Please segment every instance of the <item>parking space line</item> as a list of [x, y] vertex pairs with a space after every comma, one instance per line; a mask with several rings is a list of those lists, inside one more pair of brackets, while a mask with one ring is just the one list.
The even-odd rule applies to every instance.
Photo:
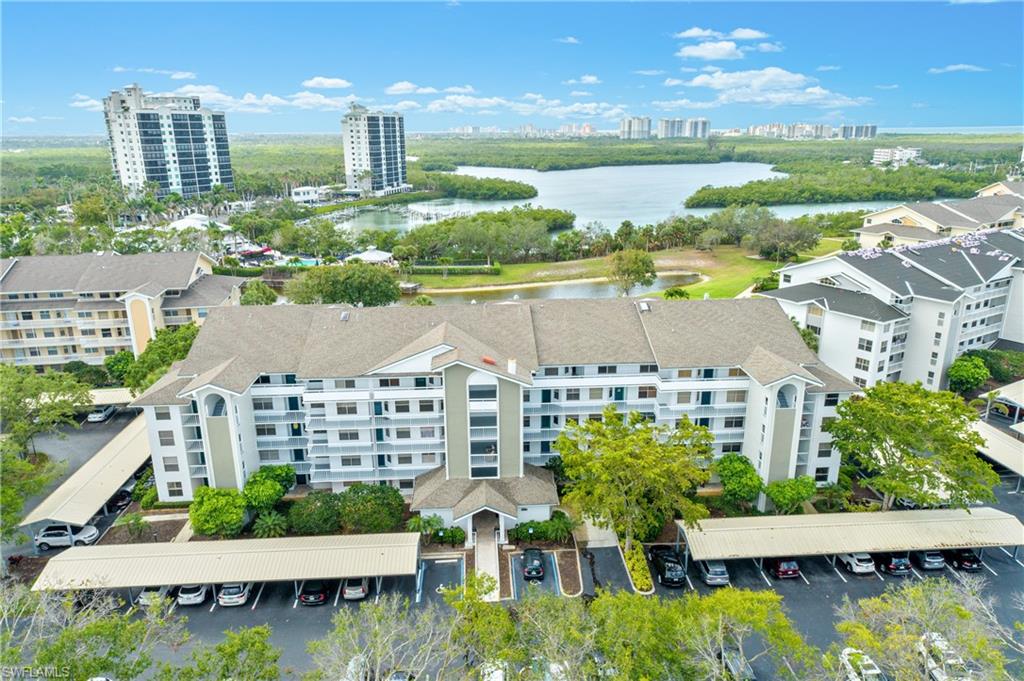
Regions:
[[168, 614], [169, 614], [173, 613], [177, 606], [177, 601], [176, 599], [172, 601], [172, 602], [168, 609]]
[[798, 574], [805, 583], [806, 585], [810, 586], [810, 582], [809, 581], [803, 573], [801, 570]]
[[924, 581], [924, 580], [923, 576], [919, 573], [912, 566], [911, 568], [912, 573], [919, 579], [919, 580]]
[[772, 588], [772, 584], [763, 570], [759, 570], [759, 573], [769, 588]]
[[998, 573], [993, 569], [986, 563], [982, 561], [982, 566], [990, 572], [993, 576], [997, 576], [998, 578]]
[[688, 574], [684, 576], [686, 577], [685, 578], [689, 588], [691, 591], [695, 591], [694, 585], [693, 584]]
[[1012, 559], [1019, 565], [1024, 568], [1024, 564], [1019, 559], [1015, 558], [1013, 554], [1008, 551], [1003, 547], [997, 547], [1004, 553]]
[[255, 599], [251, 607], [251, 610], [255, 610], [259, 602], [261, 596], [266, 584], [265, 582], [261, 583]]
[[213, 612], [217, 606], [217, 602], [215, 594], [214, 599], [214, 600], [210, 608], [209, 612]]
[[[343, 578], [342, 580], [339, 580], [338, 588], [335, 596], [333, 606], [336, 607], [338, 606], [340, 596], [344, 582]], [[417, 603], [419, 600], [419, 590], [417, 590]]]
[[874, 569], [873, 571], [880, 581], [885, 581], [884, 577], [879, 573], [877, 569]]
[[833, 565], [833, 569], [840, 578], [844, 583], [848, 583], [848, 581], [845, 577], [840, 571], [837, 566]]
[[959, 573], [947, 564], [945, 567], [954, 578], [959, 582], [963, 583], [963, 579]]

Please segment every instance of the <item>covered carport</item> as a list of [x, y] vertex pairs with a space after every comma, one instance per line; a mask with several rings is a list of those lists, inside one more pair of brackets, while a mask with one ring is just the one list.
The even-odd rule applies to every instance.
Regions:
[[340, 535], [170, 543], [155, 543], [74, 547], [54, 557], [48, 562], [33, 586], [33, 590], [121, 589], [141, 589], [147, 587], [168, 587], [186, 584], [218, 584], [242, 582], [294, 582], [297, 599], [301, 581], [356, 578], [375, 578], [378, 592], [384, 577], [417, 576], [420, 568], [419, 552], [420, 536], [417, 532], [384, 534]]
[[[984, 444], [978, 451], [987, 458], [1006, 469], [1017, 476], [1016, 492], [1020, 493], [1024, 476], [1024, 443], [1013, 436], [983, 421], [975, 421], [971, 427], [984, 439]], [[1017, 424], [1014, 429], [1024, 424]]]
[[140, 415], [133, 420], [108, 443], [73, 473], [27, 515], [20, 525], [25, 526], [41, 522], [67, 525], [70, 533], [71, 526], [85, 526], [98, 511], [104, 508], [107, 502], [114, 494], [150, 457], [151, 452], [144, 417]]
[[760, 566], [763, 558], [811, 556], [830, 556], [834, 565], [836, 554], [851, 553], [901, 552], [961, 548], [983, 549], [998, 547], [1013, 547], [1013, 559], [1024, 540], [1024, 524], [1014, 516], [990, 507], [969, 509], [933, 509], [901, 511], [812, 514], [806, 515], [705, 519], [690, 527], [678, 519], [676, 549], [684, 542], [684, 561], [687, 566], [691, 557], [695, 560], [753, 559]]
[[126, 406], [134, 400], [130, 388], [101, 388], [90, 390], [93, 406], [106, 406], [111, 405], [121, 407]]

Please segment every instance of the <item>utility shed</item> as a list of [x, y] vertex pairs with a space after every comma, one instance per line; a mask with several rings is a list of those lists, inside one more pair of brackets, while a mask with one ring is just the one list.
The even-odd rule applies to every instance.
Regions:
[[932, 509], [867, 513], [863, 512], [711, 519], [701, 521], [694, 527], [688, 527], [681, 521], [676, 521], [679, 534], [685, 537], [687, 551], [694, 560], [718, 560], [823, 555], [857, 552], [902, 552], [916, 550], [1018, 546], [1024, 543], [1024, 525], [1013, 515], [988, 507], [978, 507], [969, 511], [960, 509]]

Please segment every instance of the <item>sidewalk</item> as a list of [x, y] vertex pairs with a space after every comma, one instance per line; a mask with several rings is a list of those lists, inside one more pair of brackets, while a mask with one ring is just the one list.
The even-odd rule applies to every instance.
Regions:
[[485, 574], [491, 576], [494, 580], [495, 588], [484, 597], [484, 601], [496, 601], [500, 599], [499, 551], [495, 535], [496, 524], [487, 520], [481, 520], [477, 533], [474, 557], [475, 561], [475, 569], [478, 574]]

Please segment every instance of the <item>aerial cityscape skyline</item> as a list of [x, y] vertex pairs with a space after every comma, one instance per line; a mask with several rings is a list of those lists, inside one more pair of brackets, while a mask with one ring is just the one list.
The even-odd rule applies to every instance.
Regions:
[[[316, 6], [317, 22], [310, 22], [310, 8], [260, 4], [238, 13], [228, 4], [203, 8], [208, 21], [198, 26], [169, 6], [80, 4], [60, 7], [61, 21], [54, 21], [54, 6], [5, 5], [4, 84], [8, 135], [101, 134], [102, 98], [134, 81], [153, 94], [201, 97], [205, 106], [228, 113], [232, 132], [334, 132], [351, 102], [405, 114], [408, 132], [442, 131], [465, 125], [508, 129], [532, 122], [545, 129], [576, 121], [611, 131], [624, 116], [710, 118], [714, 128], [736, 128], [771, 121], [842, 124], [867, 121], [880, 127], [1010, 126], [1022, 121], [1020, 3], [871, 5], [869, 13], [861, 6], [802, 4], [800, 26], [831, 25], [833, 32], [801, 31], [785, 7], [770, 2], [745, 5], [740, 15], [716, 5], [638, 5], [545, 6], [544, 29], [536, 28], [536, 7], [422, 4], [402, 5], [403, 21], [388, 26], [392, 39], [421, 56], [413, 61], [386, 54], [363, 58], [379, 35], [356, 27], [379, 24], [384, 8], [358, 5]], [[864, 49], [880, 25], [914, 25], [928, 32], [930, 44], [944, 44], [943, 52], [904, 49], [897, 61], [884, 49]], [[109, 43], [94, 40], [88, 27], [116, 23], [158, 24], [177, 36], [175, 51], [153, 52], [143, 33], [128, 33]], [[45, 25], [64, 49], [41, 55], [29, 46], [32, 25]], [[246, 69], [233, 68], [231, 59], [216, 58], [205, 46], [214, 42], [246, 62]], [[515, 59], [494, 48], [510, 30], [518, 36]], [[290, 50], [294, 35], [302, 35], [302, 45]], [[276, 43], [275, 51], [249, 48]]]

